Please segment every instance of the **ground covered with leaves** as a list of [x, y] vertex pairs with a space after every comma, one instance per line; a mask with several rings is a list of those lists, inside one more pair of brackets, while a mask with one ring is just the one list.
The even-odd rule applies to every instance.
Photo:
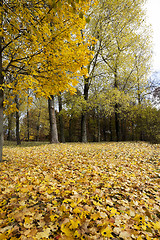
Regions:
[[0, 179], [0, 239], [14, 240], [19, 239], [25, 240], [48, 239], [60, 240], [61, 239], [92, 239], [96, 240], [111, 239], [135, 239], [139, 240], [160, 239], [160, 174], [159, 170], [160, 164], [159, 160], [160, 149], [160, 145], [153, 145], [146, 143], [92, 143], [88, 144], [67, 144], [45, 145], [30, 147], [4, 147], [4, 160], [0, 165], [1, 172]]

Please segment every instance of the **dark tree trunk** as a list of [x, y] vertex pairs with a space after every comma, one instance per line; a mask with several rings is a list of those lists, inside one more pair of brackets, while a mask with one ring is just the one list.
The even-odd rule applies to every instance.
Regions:
[[87, 114], [85, 113], [83, 113], [81, 117], [81, 142], [86, 143], [87, 141], [87, 125], [86, 127], [87, 123]]
[[72, 115], [69, 120], [69, 142], [72, 142]]
[[99, 143], [101, 139], [100, 128], [100, 117], [98, 112], [97, 122], [98, 134], [98, 141]]
[[19, 104], [18, 97], [16, 94], [15, 98], [16, 108], [17, 108], [16, 113], [16, 137], [17, 145], [21, 145], [20, 135], [20, 131], [19, 116]]
[[119, 129], [119, 119], [118, 108], [118, 104], [115, 104], [115, 123], [116, 137], [116, 141], [119, 141], [120, 140]]
[[56, 143], [60, 142], [58, 140], [58, 133], [57, 128], [56, 117], [54, 103], [54, 97], [52, 94], [48, 100], [49, 117], [50, 123], [50, 143]]
[[134, 122], [132, 120], [132, 141], [136, 140], [135, 139], [134, 128]]
[[[2, 89], [0, 89], [0, 162], [2, 161], [2, 157], [3, 141], [3, 97], [4, 93]], [[2, 36], [0, 33], [0, 84], [1, 86], [4, 82], [4, 78], [2, 72], [3, 71], [2, 64]], [[1, 8], [0, 17], [0, 28], [2, 34], [2, 22], [3, 16], [2, 14], [3, 0], [0, 0], [0, 10]]]
[[59, 114], [60, 112], [59, 118], [60, 132], [60, 142], [64, 143], [65, 142], [64, 131], [64, 124], [63, 117], [61, 113], [62, 109], [62, 100], [61, 93], [58, 97], [59, 109]]
[[103, 116], [103, 129], [102, 127], [103, 133], [103, 141], [107, 141], [107, 128], [106, 124], [107, 120], [105, 116]]
[[[87, 117], [86, 108], [85, 110], [82, 114], [81, 119], [81, 142], [82, 142], [86, 143], [87, 141]], [[85, 78], [84, 93], [84, 95], [83, 93], [84, 98], [87, 102], [88, 98], [89, 86], [89, 78], [87, 78], [86, 80]]]
[[39, 110], [37, 122], [37, 124], [36, 131], [37, 129], [36, 134], [36, 141], [39, 141], [39, 134], [40, 126], [40, 122], [41, 110]]

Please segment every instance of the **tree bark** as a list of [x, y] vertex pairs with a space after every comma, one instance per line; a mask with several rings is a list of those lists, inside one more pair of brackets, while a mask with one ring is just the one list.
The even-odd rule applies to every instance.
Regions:
[[83, 113], [81, 117], [81, 142], [86, 143], [87, 141], [87, 126], [86, 128], [87, 120], [87, 114], [85, 113]]
[[[82, 113], [81, 120], [81, 142], [82, 142], [86, 143], [87, 141], [87, 115], [86, 110]], [[88, 78], [86, 79], [85, 80], [84, 88], [84, 92], [83, 96], [84, 94], [84, 98], [87, 102], [88, 99], [89, 85], [89, 78]]]
[[60, 142], [64, 143], [65, 142], [64, 131], [64, 125], [63, 116], [61, 115], [62, 107], [62, 100], [61, 93], [58, 97], [59, 109], [59, 113], [60, 113], [59, 117], [60, 131]]
[[[2, 161], [2, 157], [3, 141], [3, 101], [4, 93], [2, 89], [0, 89], [0, 162]], [[2, 72], [3, 71], [2, 64], [2, 23], [3, 15], [2, 10], [3, 4], [3, 0], [0, 0], [0, 87], [4, 82], [4, 78]]]
[[58, 133], [57, 128], [56, 117], [54, 103], [54, 97], [52, 94], [48, 100], [49, 117], [50, 123], [50, 143], [56, 143], [60, 142], [58, 140]]
[[40, 122], [41, 110], [39, 110], [37, 122], [36, 133], [36, 141], [39, 141], [39, 134], [40, 126]]
[[97, 124], [98, 132], [98, 141], [99, 143], [101, 139], [100, 126], [100, 117], [98, 112]]
[[126, 141], [127, 137], [127, 132], [126, 119], [122, 119], [121, 124], [122, 140], [125, 141]]
[[19, 104], [18, 97], [16, 94], [15, 98], [16, 108], [17, 108], [16, 115], [16, 137], [17, 145], [21, 145], [20, 135], [20, 131], [19, 116]]
[[72, 142], [72, 114], [69, 120], [69, 142]]
[[12, 113], [8, 115], [8, 128], [7, 141], [11, 141], [12, 137], [11, 135], [12, 125], [12, 121], [13, 113]]
[[118, 142], [120, 140], [119, 131], [119, 115], [117, 111], [118, 111], [118, 104], [115, 104], [115, 122], [116, 136], [116, 141]]
[[107, 141], [107, 134], [106, 131], [107, 133], [106, 122], [106, 117], [104, 115], [103, 120], [103, 140], [106, 141]]

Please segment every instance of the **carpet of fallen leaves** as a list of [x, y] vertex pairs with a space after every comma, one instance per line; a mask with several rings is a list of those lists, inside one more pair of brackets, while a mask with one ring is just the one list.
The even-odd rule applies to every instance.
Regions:
[[25, 240], [48, 239], [60, 240], [61, 239], [93, 239], [97, 240], [110, 239], [134, 239], [141, 240], [160, 239], [160, 183], [159, 163], [160, 145], [152, 145], [147, 143], [140, 142], [136, 143], [111, 143], [65, 144], [45, 145], [30, 147], [4, 147], [4, 160], [0, 165], [1, 172], [0, 179], [0, 239], [14, 240], [19, 239]]

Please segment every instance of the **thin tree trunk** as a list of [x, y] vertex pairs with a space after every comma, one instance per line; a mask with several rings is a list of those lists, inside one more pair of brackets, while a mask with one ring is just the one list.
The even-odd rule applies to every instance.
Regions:
[[12, 118], [13, 114], [12, 113], [8, 115], [8, 128], [7, 141], [11, 141], [12, 137], [11, 137], [12, 123]]
[[21, 145], [20, 134], [20, 128], [19, 124], [20, 126], [19, 121], [19, 106], [18, 97], [16, 94], [15, 98], [16, 108], [17, 108], [16, 115], [16, 137], [17, 145]]
[[64, 131], [64, 124], [63, 117], [61, 113], [62, 109], [62, 100], [61, 93], [58, 97], [59, 109], [59, 113], [60, 113], [59, 117], [60, 131], [60, 142], [64, 143], [65, 142]]
[[[119, 107], [117, 102], [114, 107], [115, 107], [115, 123], [116, 137], [116, 141], [119, 141], [119, 118], [118, 109]], [[117, 65], [116, 63], [114, 77], [115, 78], [114, 81], [114, 88], [117, 89], [118, 89], [117, 76]]]
[[[85, 110], [82, 114], [81, 119], [81, 141], [85, 143], [87, 142], [87, 114]], [[84, 98], [87, 102], [88, 98], [89, 86], [89, 78], [87, 78], [86, 80], [85, 78], [84, 93]]]
[[81, 142], [86, 143], [87, 141], [87, 126], [86, 128], [87, 120], [87, 114], [85, 113], [83, 113], [81, 117]]
[[132, 120], [132, 141], [136, 140], [135, 139], [134, 128], [134, 122]]
[[100, 136], [101, 138], [100, 129], [100, 121], [99, 112], [98, 114], [97, 124], [98, 128], [98, 142], [100, 142]]
[[[3, 141], [3, 97], [4, 93], [2, 89], [0, 89], [0, 162], [2, 161], [2, 157]], [[0, 11], [1, 9], [0, 14], [0, 84], [1, 86], [4, 82], [4, 78], [2, 72], [3, 71], [2, 64], [2, 23], [3, 15], [2, 10], [3, 4], [3, 0], [0, 0]]]
[[117, 111], [118, 111], [118, 104], [115, 104], [115, 122], [116, 136], [116, 141], [118, 142], [120, 140], [119, 131], [119, 115]]
[[36, 141], [39, 141], [39, 134], [40, 126], [40, 122], [41, 110], [39, 110], [37, 122], [37, 124], [36, 131], [37, 129], [36, 134]]
[[106, 141], [107, 141], [107, 137], [106, 130], [107, 132], [106, 123], [106, 117], [104, 115], [103, 120], [103, 140]]
[[126, 141], [127, 137], [127, 130], [126, 123], [126, 119], [122, 119], [121, 124], [122, 140], [125, 141]]
[[69, 142], [72, 142], [72, 114], [69, 120]]
[[49, 117], [50, 123], [50, 143], [56, 143], [60, 142], [58, 140], [58, 133], [57, 128], [56, 117], [54, 105], [54, 97], [52, 94], [48, 100]]

